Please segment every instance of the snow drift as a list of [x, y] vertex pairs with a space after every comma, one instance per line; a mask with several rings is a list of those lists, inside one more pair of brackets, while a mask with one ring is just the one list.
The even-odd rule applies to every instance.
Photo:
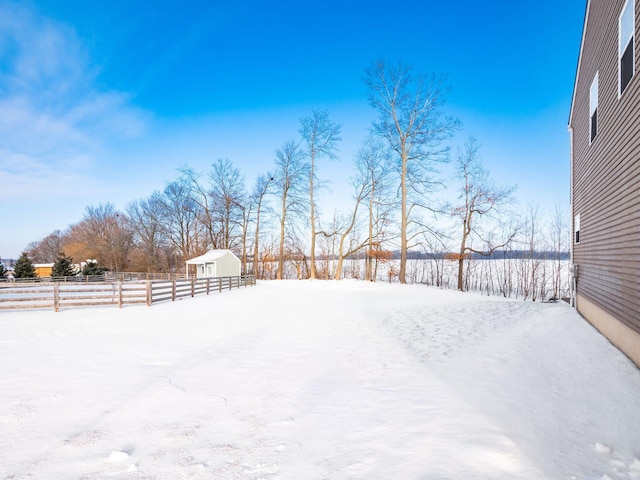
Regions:
[[565, 304], [539, 304], [430, 288], [358, 282], [286, 281], [260, 282], [257, 287], [148, 307], [98, 308], [0, 313], [0, 366], [0, 478], [95, 479], [109, 477], [127, 479], [209, 478], [214, 479], [617, 479], [640, 478], [640, 371]]

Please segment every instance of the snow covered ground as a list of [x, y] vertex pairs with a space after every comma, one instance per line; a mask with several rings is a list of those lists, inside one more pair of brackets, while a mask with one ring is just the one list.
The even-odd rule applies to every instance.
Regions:
[[350, 281], [272, 281], [229, 292], [147, 307], [101, 308], [0, 313], [0, 478], [5, 479], [358, 479], [447, 480], [500, 479], [640, 479], [640, 371], [565, 304], [540, 304], [430, 288]]

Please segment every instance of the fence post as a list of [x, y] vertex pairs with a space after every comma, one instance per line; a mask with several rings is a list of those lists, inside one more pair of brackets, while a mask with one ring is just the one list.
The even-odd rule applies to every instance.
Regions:
[[123, 304], [123, 286], [122, 282], [118, 282], [118, 304], [119, 308], [122, 308]]
[[146, 290], [146, 299], [147, 305], [149, 308], [152, 304], [153, 299], [152, 296], [152, 283], [151, 281], [147, 281]]
[[219, 291], [221, 294], [222, 290], [223, 277], [218, 277], [218, 281]]
[[54, 306], [54, 310], [55, 312], [59, 312], [59, 305], [60, 301], [59, 290], [59, 284], [55, 282], [54, 287], [53, 296]]
[[209, 295], [210, 291], [210, 279], [211, 278], [207, 277], [206, 282], [206, 294]]
[[172, 281], [172, 301], [175, 301], [176, 299], [176, 281], [175, 277]]

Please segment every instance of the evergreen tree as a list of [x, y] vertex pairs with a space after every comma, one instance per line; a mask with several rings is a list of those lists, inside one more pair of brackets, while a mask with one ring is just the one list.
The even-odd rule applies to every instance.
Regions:
[[64, 253], [60, 252], [57, 257], [52, 268], [52, 277], [63, 277], [74, 276], [76, 273], [76, 269], [72, 262], [72, 257], [66, 257]]
[[7, 271], [4, 264], [1, 261], [0, 264], [0, 279], [4, 279], [6, 276]]
[[98, 262], [87, 262], [84, 266], [82, 270], [82, 274], [88, 276], [103, 275], [105, 271], [105, 267], [99, 267], [97, 263]]
[[35, 269], [31, 261], [27, 255], [26, 252], [22, 252], [14, 267], [14, 275], [16, 279], [23, 278], [32, 278], [36, 277]]

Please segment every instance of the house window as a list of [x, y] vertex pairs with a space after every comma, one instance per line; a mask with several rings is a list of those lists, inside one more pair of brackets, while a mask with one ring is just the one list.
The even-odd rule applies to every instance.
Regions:
[[574, 220], [574, 224], [575, 238], [574, 240], [576, 244], [580, 244], [580, 214], [576, 214]]
[[619, 69], [620, 89], [619, 94], [622, 95], [635, 72], [634, 48], [635, 16], [635, 0], [627, 0], [619, 19]]
[[598, 73], [597, 71], [595, 77], [591, 85], [589, 103], [590, 101], [590, 142], [593, 141], [597, 133], [597, 121], [598, 99]]

